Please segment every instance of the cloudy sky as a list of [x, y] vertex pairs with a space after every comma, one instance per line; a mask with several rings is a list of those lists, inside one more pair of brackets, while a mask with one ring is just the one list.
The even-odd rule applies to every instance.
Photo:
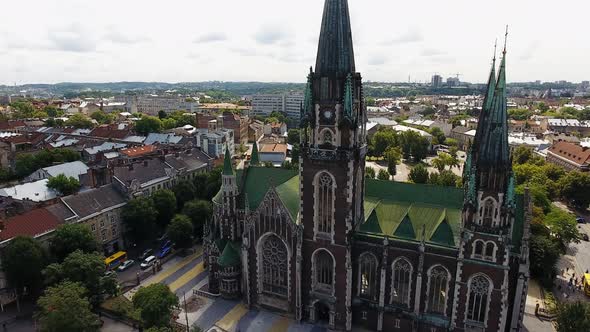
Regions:
[[[323, 0], [110, 0], [92, 1], [70, 0], [19, 0], [3, 2], [0, 12], [0, 84], [71, 82], [151, 81], [180, 82], [209, 80], [303, 82], [310, 65], [314, 64], [323, 5]], [[357, 65], [366, 80], [383, 81], [425, 81], [435, 72], [447, 77], [459, 72], [463, 81], [485, 82], [493, 50], [494, 39], [503, 39], [504, 25], [509, 24], [508, 55], [508, 80], [513, 82], [537, 80], [552, 81], [564, 79], [576, 82], [590, 79], [590, 40], [588, 36], [588, 17], [590, 2], [586, 0], [562, 0], [557, 2], [546, 0], [349, 0]]]

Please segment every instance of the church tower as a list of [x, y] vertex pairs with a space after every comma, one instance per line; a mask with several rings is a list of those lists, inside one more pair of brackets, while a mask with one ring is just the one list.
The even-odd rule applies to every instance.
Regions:
[[[515, 285], [509, 284], [509, 280], [515, 280], [510, 274], [509, 267], [520, 263], [513, 251], [513, 227], [515, 220], [515, 210], [517, 202], [508, 139], [506, 81], [506, 45], [505, 43], [497, 76], [495, 72], [495, 55], [478, 124], [477, 133], [466, 162], [464, 176], [465, 189], [460, 248], [456, 279], [455, 312], [452, 325], [467, 330], [477, 329], [499, 331], [503, 331], [510, 325], [509, 294], [513, 296]], [[502, 309], [495, 312], [488, 310], [491, 307]]]
[[366, 115], [360, 73], [356, 73], [349, 13], [347, 0], [325, 0], [315, 71], [311, 68], [308, 76], [304, 102], [301, 111], [301, 140], [300, 183], [301, 207], [300, 222], [303, 226], [303, 239], [301, 251], [302, 271], [302, 306], [303, 314], [313, 321], [323, 322], [333, 328], [350, 330], [352, 318], [351, 307], [352, 269], [351, 254], [351, 235], [356, 226], [364, 217], [363, 205], [366, 144]]

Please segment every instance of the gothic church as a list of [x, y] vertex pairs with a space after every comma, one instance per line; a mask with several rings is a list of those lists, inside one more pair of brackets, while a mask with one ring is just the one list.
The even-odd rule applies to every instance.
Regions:
[[347, 0], [325, 0], [316, 64], [308, 76], [301, 118], [301, 157], [298, 171], [260, 167], [255, 148], [249, 165], [243, 170], [234, 171], [227, 152], [222, 177], [222, 188], [214, 199], [214, 218], [205, 231], [205, 252], [209, 273], [209, 292], [228, 298], [240, 298], [249, 306], [285, 313], [300, 321], [311, 321], [334, 330], [350, 331], [354, 325], [375, 331], [521, 331], [529, 274], [528, 250], [531, 201], [527, 191], [523, 196], [515, 193], [507, 133], [506, 88], [506, 47], [497, 74], [493, 65], [475, 139], [465, 165], [463, 189], [365, 179], [366, 135], [366, 113], [361, 75], [356, 70]]

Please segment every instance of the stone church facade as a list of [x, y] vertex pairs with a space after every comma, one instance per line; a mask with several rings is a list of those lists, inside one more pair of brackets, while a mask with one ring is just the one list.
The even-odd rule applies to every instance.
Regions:
[[529, 275], [528, 248], [531, 201], [527, 191], [523, 196], [515, 193], [507, 135], [505, 48], [497, 76], [493, 66], [475, 140], [465, 164], [464, 189], [365, 179], [366, 135], [366, 113], [361, 76], [355, 69], [348, 5], [346, 0], [325, 0], [316, 67], [310, 71], [301, 112], [301, 157], [298, 171], [259, 167], [256, 145], [250, 163], [244, 170], [235, 171], [227, 152], [222, 175], [222, 188], [213, 200], [215, 213], [205, 235], [205, 253], [209, 276], [209, 292], [243, 300], [248, 306], [286, 313], [300, 321], [310, 321], [337, 330], [351, 331], [353, 325], [376, 331], [521, 331]]

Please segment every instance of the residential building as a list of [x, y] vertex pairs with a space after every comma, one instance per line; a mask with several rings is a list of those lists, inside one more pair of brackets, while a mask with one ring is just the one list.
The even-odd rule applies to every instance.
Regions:
[[174, 172], [166, 163], [158, 158], [144, 160], [139, 163], [134, 163], [124, 166], [115, 166], [113, 169], [113, 185], [123, 194], [130, 198], [141, 196], [148, 196], [161, 189], [169, 189], [173, 186]]
[[279, 122], [275, 122], [271, 123], [268, 123], [264, 125], [264, 135], [267, 136], [273, 135], [282, 136], [286, 135], [287, 131], [287, 126], [285, 123]]
[[158, 148], [154, 145], [145, 145], [142, 146], [125, 149], [119, 151], [120, 156], [125, 159], [126, 162], [132, 162], [139, 159], [147, 157], [151, 157], [159, 153]]
[[475, 138], [476, 130], [463, 126], [457, 126], [451, 130], [450, 138], [457, 140], [458, 146], [461, 150], [466, 151], [471, 144]]
[[26, 200], [36, 202], [46, 202], [54, 200], [57, 196], [58, 193], [54, 190], [47, 187], [48, 179], [45, 179], [36, 181], [20, 184], [10, 187], [0, 188], [0, 196], [5, 197], [9, 197], [18, 200], [24, 201]]
[[253, 120], [250, 124], [248, 128], [248, 142], [256, 142], [260, 140], [264, 135], [264, 123], [260, 121], [257, 120]]
[[214, 115], [201, 114], [197, 114], [197, 128], [208, 128], [209, 124], [209, 121], [216, 120], [218, 121], [218, 125], [222, 128], [230, 129], [234, 131], [234, 144], [244, 144], [248, 142], [248, 132], [249, 118], [246, 116], [241, 116], [232, 112], [228, 111], [224, 111], [223, 114], [218, 116]]
[[226, 147], [230, 150], [230, 154], [234, 157], [235, 149], [234, 130], [228, 129], [220, 128], [217, 120], [212, 120], [208, 122], [208, 129], [198, 129], [195, 134], [197, 141], [197, 146], [208, 155], [214, 158], [221, 158], [224, 154]]
[[590, 121], [582, 121], [575, 119], [544, 119], [541, 124], [543, 131], [551, 131], [561, 133], [575, 134], [577, 133], [583, 136], [590, 136]]
[[303, 94], [297, 93], [286, 93], [284, 94], [258, 94], [252, 96], [252, 108], [251, 115], [258, 116], [267, 116], [274, 112], [278, 112], [286, 115], [288, 119], [295, 121], [299, 120], [301, 108], [304, 98]]
[[156, 145], [154, 144], [162, 145], [166, 145], [176, 147], [180, 147], [189, 145], [193, 144], [193, 139], [189, 137], [173, 134], [175, 133], [150, 133], [144, 141], [144, 145]]
[[441, 87], [443, 82], [443, 77], [440, 75], [436, 74], [432, 76], [431, 81], [431, 85], [433, 88], [437, 88]]
[[283, 164], [286, 159], [287, 153], [287, 144], [260, 144], [260, 148], [258, 152], [258, 156], [260, 163], [264, 164], [268, 162], [272, 163], [274, 167], [279, 167]]
[[123, 238], [124, 232], [124, 227], [121, 216], [121, 212], [127, 201], [126, 197], [119, 191], [115, 189], [114, 185], [110, 184], [99, 188], [89, 190], [73, 195], [61, 198], [61, 201], [71, 214], [64, 219], [64, 223], [81, 223], [88, 226], [98, 243], [102, 245], [104, 255], [108, 256], [113, 253], [125, 249]]
[[580, 145], [564, 141], [560, 141], [552, 145], [548, 150], [546, 160], [551, 163], [562, 166], [569, 171], [580, 171], [585, 172], [589, 170], [590, 162], [590, 148], [580, 146]]
[[365, 178], [366, 133], [361, 74], [356, 71], [347, 0], [326, 0], [316, 63], [308, 77], [301, 127], [308, 135], [303, 135], [299, 168], [294, 170], [256, 166], [255, 160], [241, 172], [234, 172], [230, 157], [224, 159], [221, 190], [213, 199], [215, 217], [207, 224], [204, 240], [204, 257], [208, 271], [208, 292], [224, 298], [240, 299], [249, 307], [270, 309], [331, 330], [345, 330], [396, 331], [521, 332], [529, 277], [529, 245], [532, 202], [527, 189], [523, 196], [515, 192], [507, 129], [505, 51], [496, 81], [495, 70], [491, 72], [482, 116], [468, 161], [462, 188], [383, 181]]
[[167, 113], [171, 113], [175, 111], [184, 111], [193, 113], [197, 111], [199, 103], [193, 99], [182, 96], [170, 95], [141, 95], [137, 96], [130, 96], [127, 101], [127, 107], [126, 111], [133, 113], [139, 113], [157, 116], [160, 111], [163, 111]]
[[47, 179], [63, 174], [68, 177], [72, 177], [80, 181], [80, 176], [88, 173], [89, 167], [81, 161], [75, 161], [73, 162], [65, 163], [48, 167], [42, 168], [34, 172], [34, 173], [27, 177], [27, 181], [34, 181], [38, 180]]

